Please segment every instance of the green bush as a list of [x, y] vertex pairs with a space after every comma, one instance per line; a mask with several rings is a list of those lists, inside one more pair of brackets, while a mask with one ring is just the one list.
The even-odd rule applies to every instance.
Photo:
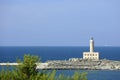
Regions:
[[56, 70], [54, 70], [51, 72], [38, 71], [36, 68], [38, 66], [34, 63], [40, 62], [40, 60], [38, 56], [28, 55], [24, 55], [24, 60], [22, 61], [20, 60], [16, 61], [20, 64], [18, 65], [20, 66], [12, 67], [12, 71], [9, 67], [9, 66], [5, 69], [3, 68], [0, 72], [0, 80], [87, 80], [87, 73], [83, 72], [81, 73], [78, 71], [77, 71], [72, 75], [74, 76], [68, 76], [61, 74], [60, 73], [57, 77], [56, 74]]

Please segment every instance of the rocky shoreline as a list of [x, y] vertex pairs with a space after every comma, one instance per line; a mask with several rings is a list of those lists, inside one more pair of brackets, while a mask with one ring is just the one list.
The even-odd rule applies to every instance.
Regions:
[[75, 69], [88, 70], [120, 70], [120, 61], [109, 60], [105, 59], [97, 60], [86, 60], [88, 59], [84, 60], [86, 59], [76, 58], [71, 58], [68, 60], [54, 60], [48, 61], [44, 63], [43, 62], [41, 66], [40, 64], [37, 65], [37, 69], [44, 69], [48, 70], [52, 69], [63, 70]]
[[[104, 59], [96, 60], [92, 60], [88, 59], [87, 61], [87, 59], [77, 58], [71, 58], [68, 60], [51, 60], [50, 62], [50, 60], [44, 63], [36, 63], [37, 67], [37, 69], [44, 70], [54, 70], [52, 69], [61, 70], [75, 70], [79, 69], [84, 70], [120, 70], [120, 61], [110, 60]], [[11, 66], [19, 66], [19, 63], [0, 63], [0, 66], [8, 66], [6, 65]]]

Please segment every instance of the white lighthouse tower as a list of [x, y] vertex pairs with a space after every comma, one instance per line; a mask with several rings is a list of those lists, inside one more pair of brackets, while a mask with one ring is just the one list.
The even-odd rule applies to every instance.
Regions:
[[90, 42], [90, 52], [83, 52], [83, 59], [90, 59], [95, 60], [99, 60], [99, 52], [94, 52], [94, 41], [93, 37], [91, 37]]
[[94, 42], [93, 37], [91, 37], [90, 42], [90, 52], [94, 52]]

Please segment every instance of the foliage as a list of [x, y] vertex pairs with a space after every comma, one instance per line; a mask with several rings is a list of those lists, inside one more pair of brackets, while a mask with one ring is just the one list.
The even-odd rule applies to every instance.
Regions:
[[56, 76], [56, 70], [51, 71], [53, 72], [50, 72], [46, 71], [48, 72], [39, 71], [36, 69], [37, 65], [35, 64], [38, 63], [40, 61], [38, 56], [28, 55], [24, 55], [24, 59], [23, 61], [21, 60], [16, 61], [19, 63], [19, 66], [13, 67], [12, 65], [12, 69], [10, 68], [9, 67], [9, 66], [4, 69], [4, 67], [0, 72], [0, 80], [87, 80], [87, 73], [83, 72], [81, 73], [78, 71], [77, 71], [72, 75], [74, 76], [67, 76], [63, 74], [58, 74], [60, 75]]
[[73, 80], [87, 80], [86, 75], [88, 74], [84, 72], [85, 73], [81, 73], [78, 71], [76, 71], [73, 76]]
[[36, 69], [37, 65], [35, 63], [39, 62], [39, 60], [38, 56], [24, 55], [24, 59], [22, 63], [20, 62], [19, 64], [21, 65], [18, 66], [16, 72], [17, 70], [17, 75], [19, 75], [18, 78], [19, 80], [23, 79], [21, 80], [29, 80], [38, 74], [38, 70]]

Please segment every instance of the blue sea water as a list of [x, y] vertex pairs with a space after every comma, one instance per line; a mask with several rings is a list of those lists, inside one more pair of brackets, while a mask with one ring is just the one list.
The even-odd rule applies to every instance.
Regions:
[[[89, 51], [89, 47], [65, 47], [67, 46], [61, 47], [47, 47], [43, 46], [37, 47], [38, 46], [34, 47], [0, 47], [0, 62], [16, 62], [16, 58], [23, 59], [24, 54], [29, 54], [36, 55], [40, 57], [41, 57], [41, 61], [44, 62], [48, 60], [63, 60], [67, 59], [66, 60], [70, 58], [82, 58], [82, 53], [85, 52]], [[104, 70], [85, 70], [85, 72], [88, 72], [88, 80], [120, 80], [120, 71], [116, 71], [112, 70], [114, 71]], [[112, 60], [119, 60], [120, 62], [120, 47], [95, 47], [95, 51], [99, 52], [100, 54], [100, 58], [102, 59], [104, 58]], [[57, 72], [58, 74], [61, 73], [69, 75], [72, 75], [74, 72], [74, 70], [58, 70]]]
[[[71, 58], [82, 58], [82, 53], [88, 51], [89, 51], [89, 47], [0, 47], [0, 62], [16, 62], [17, 57], [18, 58], [22, 59], [24, 54], [29, 54], [36, 55], [41, 57], [41, 61], [44, 62], [48, 60], [63, 60]], [[102, 59], [104, 58], [114, 60], [120, 60], [120, 47], [96, 47], [95, 50], [96, 51], [100, 53], [100, 58]]]

